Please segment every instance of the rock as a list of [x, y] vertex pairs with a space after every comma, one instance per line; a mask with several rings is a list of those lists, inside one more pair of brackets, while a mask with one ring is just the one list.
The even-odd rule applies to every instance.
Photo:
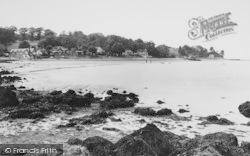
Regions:
[[15, 86], [13, 85], [11, 85], [6, 88], [9, 88], [11, 90], [17, 90]]
[[87, 148], [92, 155], [97, 156], [108, 156], [112, 155], [112, 152], [114, 148], [114, 144], [106, 139], [98, 136], [94, 136], [96, 137], [91, 137], [86, 139], [86, 140], [83, 141], [83, 145]]
[[250, 121], [245, 124], [246, 126], [250, 126]]
[[185, 113], [190, 111], [183, 109], [179, 109], [178, 112], [181, 113]]
[[91, 116], [86, 116], [78, 118], [74, 118], [69, 120], [70, 122], [77, 123], [84, 125], [97, 124], [105, 123], [106, 122], [106, 118], [113, 115], [114, 114], [110, 112], [100, 111], [101, 112], [96, 112], [90, 115]]
[[61, 95], [62, 93], [62, 91], [60, 91], [54, 90], [56, 91], [52, 91], [52, 92], [48, 94], [56, 96], [57, 95]]
[[39, 112], [39, 109], [35, 108], [19, 108], [9, 113], [9, 117], [12, 119], [23, 118], [33, 119], [37, 119], [44, 118], [45, 117], [43, 113]]
[[27, 87], [23, 86], [20, 86], [19, 89], [25, 89]]
[[155, 116], [156, 114], [156, 113], [153, 109], [149, 108], [143, 108], [137, 107], [139, 108], [135, 108], [134, 113], [137, 114], [144, 116]]
[[158, 104], [161, 104], [166, 103], [160, 100], [157, 101]]
[[72, 121], [71, 121], [65, 125], [59, 125], [55, 128], [71, 128], [77, 125], [77, 123]]
[[35, 96], [31, 97], [29, 96], [25, 98], [24, 98], [22, 102], [27, 104], [31, 104], [37, 102], [43, 98], [44, 97], [39, 96]]
[[201, 142], [201, 143], [205, 143], [220, 142], [228, 146], [238, 146], [238, 141], [236, 136], [235, 135], [222, 132], [216, 132], [218, 133], [214, 133], [208, 134], [202, 137]]
[[106, 99], [100, 103], [102, 105], [99, 105], [103, 108], [110, 109], [123, 108], [132, 107], [134, 106], [134, 102], [130, 100], [125, 100], [124, 98], [124, 101], [121, 97], [120, 99], [118, 98], [114, 98], [108, 99], [104, 98]]
[[119, 132], [120, 130], [116, 128], [104, 127], [103, 126], [103, 130], [110, 131], [112, 131]]
[[45, 118], [45, 115], [40, 112], [34, 112], [30, 113], [31, 114], [27, 117], [30, 119], [38, 119]]
[[11, 72], [7, 70], [2, 70], [1, 72], [0, 70], [0, 75], [4, 75], [13, 74], [15, 72], [11, 71]]
[[231, 121], [225, 118], [220, 118], [216, 123], [216, 124], [223, 125], [233, 125], [235, 124]]
[[119, 118], [110, 117], [110, 120], [113, 122], [120, 122], [123, 121]]
[[239, 156], [244, 155], [242, 151], [238, 146], [238, 142], [236, 137], [232, 134], [229, 134], [221, 132], [216, 132], [218, 133], [214, 133], [208, 134], [202, 137], [197, 137], [193, 139], [188, 140], [183, 144], [175, 151], [175, 155], [185, 156], [188, 155], [197, 156], [204, 155], [208, 156], [212, 155], [217, 156]]
[[95, 118], [107, 118], [114, 115], [112, 112], [107, 112], [103, 110], [101, 111], [99, 111], [92, 114], [91, 115], [90, 117]]
[[0, 86], [0, 108], [7, 107], [11, 107], [18, 106], [19, 103], [15, 92], [11, 91], [9, 88], [5, 88]]
[[102, 108], [111, 109], [121, 108], [134, 107], [135, 103], [137, 103], [139, 102], [138, 95], [137, 95], [133, 93], [126, 94], [114, 93], [114, 92], [110, 90], [106, 92], [110, 96], [105, 97], [105, 99], [99, 103]]
[[207, 116], [206, 119], [207, 121], [212, 122], [218, 121], [219, 119], [217, 116], [213, 115], [209, 116]]
[[199, 124], [202, 125], [211, 124], [226, 125], [233, 125], [235, 124], [231, 121], [225, 118], [220, 118], [220, 119], [216, 116], [212, 115], [214, 116], [209, 116], [204, 118], [208, 121], [204, 121]]
[[76, 96], [77, 95], [75, 91], [70, 89], [71, 90], [69, 90], [65, 93], [63, 94], [66, 96]]
[[241, 144], [241, 148], [243, 149], [245, 153], [250, 153], [250, 142], [245, 142], [244, 140]]
[[238, 107], [240, 113], [246, 117], [250, 117], [250, 101], [248, 101], [242, 104]]
[[163, 109], [162, 109], [158, 111], [157, 112], [156, 114], [160, 116], [166, 115], [170, 115], [173, 114], [172, 110], [165, 108]]
[[72, 137], [66, 142], [70, 145], [82, 145], [83, 143], [83, 141], [77, 138]]
[[115, 145], [114, 155], [117, 156], [133, 156], [137, 155], [154, 156], [166, 156], [173, 152], [173, 147], [168, 140], [167, 136], [161, 131], [153, 124], [147, 124], [144, 128], [140, 129], [129, 135], [119, 140]]
[[88, 98], [83, 96], [75, 95], [76, 96], [64, 97], [62, 101], [70, 106], [75, 107], [90, 107], [92, 102], [92, 100]]
[[1, 82], [4, 83], [12, 83], [18, 81], [22, 80], [21, 79], [21, 77], [17, 76], [6, 76], [2, 77], [2, 78]]
[[112, 90], [108, 90], [107, 93], [108, 95], [112, 95], [113, 91]]

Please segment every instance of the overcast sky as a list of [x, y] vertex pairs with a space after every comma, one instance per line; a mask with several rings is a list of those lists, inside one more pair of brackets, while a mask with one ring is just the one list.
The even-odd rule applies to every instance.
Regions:
[[[65, 31], [73, 31], [80, 30], [87, 34], [99, 32], [105, 35], [113, 34], [135, 39], [140, 38], [146, 41], [154, 41], [157, 45], [164, 44], [173, 47], [178, 47], [186, 44], [191, 45], [200, 45], [208, 48], [212, 46], [218, 50], [224, 50], [227, 58], [245, 58], [250, 59], [250, 44], [249, 40], [250, 32], [250, 0], [0, 0], [0, 26], [4, 27], [13, 25], [19, 27], [42, 27], [50, 29], [58, 33]], [[235, 28], [236, 33], [223, 36], [211, 41], [204, 42], [204, 39], [193, 40], [189, 39], [187, 34], [190, 29], [188, 25], [189, 20], [200, 16], [204, 18], [209, 18], [226, 12], [231, 12], [230, 20], [238, 24]]]

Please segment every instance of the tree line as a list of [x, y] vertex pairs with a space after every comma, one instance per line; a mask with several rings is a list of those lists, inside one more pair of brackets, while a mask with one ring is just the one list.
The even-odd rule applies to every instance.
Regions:
[[[70, 50], [74, 49], [75, 50], [87, 51], [96, 52], [95, 47], [100, 47], [105, 50], [108, 55], [115, 56], [121, 56], [125, 50], [130, 50], [135, 53], [140, 50], [147, 50], [148, 54], [154, 57], [165, 57], [163, 58], [174, 57], [170, 53], [170, 47], [166, 45], [160, 45], [156, 46], [155, 42], [149, 41], [144, 41], [141, 39], [135, 39], [137, 40], [130, 39], [116, 35], [108, 35], [106, 36], [100, 33], [94, 33], [87, 35], [81, 31], [77, 31], [66, 33], [64, 32], [58, 35], [53, 31], [49, 29], [45, 29], [41, 27], [36, 28], [32, 27], [28, 28], [23, 27], [18, 29], [18, 28], [14, 26], [9, 26], [11, 27], [0, 28], [0, 43], [6, 47], [11, 44], [18, 40], [22, 41], [20, 45], [21, 48], [29, 47], [29, 41], [38, 41], [38, 47], [45, 49], [48, 51], [56, 46], [62, 46]], [[198, 53], [197, 56], [203, 57], [207, 54], [207, 50], [200, 46], [200, 50], [194, 49], [188, 46], [184, 46], [179, 48], [179, 54], [182, 56], [186, 56], [192, 53]]]

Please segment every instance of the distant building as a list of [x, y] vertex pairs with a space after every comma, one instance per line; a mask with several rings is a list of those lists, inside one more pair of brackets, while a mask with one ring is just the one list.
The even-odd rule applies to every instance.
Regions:
[[97, 51], [97, 54], [100, 55], [104, 55], [105, 54], [105, 50], [100, 47], [96, 47]]
[[134, 54], [132, 50], [125, 50], [122, 54], [122, 56], [128, 57], [132, 57]]
[[51, 54], [55, 56], [56, 57], [62, 56], [66, 55], [66, 54], [68, 50], [68, 49], [61, 46], [55, 46], [57, 47], [53, 47], [52, 51], [51, 49]]
[[22, 59], [28, 59], [32, 58], [30, 57], [34, 52], [35, 50], [32, 48], [21, 48], [17, 49], [12, 49], [10, 52], [10, 56], [11, 58]]
[[149, 57], [147, 50], [148, 49], [141, 49], [139, 50], [138, 50], [136, 54], [141, 57], [147, 58], [148, 57]]

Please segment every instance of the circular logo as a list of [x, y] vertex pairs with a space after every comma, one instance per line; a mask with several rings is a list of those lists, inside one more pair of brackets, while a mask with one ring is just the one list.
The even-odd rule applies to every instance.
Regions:
[[11, 151], [11, 148], [7, 148], [3, 151], [5, 151], [5, 153], [11, 153], [12, 149]]

